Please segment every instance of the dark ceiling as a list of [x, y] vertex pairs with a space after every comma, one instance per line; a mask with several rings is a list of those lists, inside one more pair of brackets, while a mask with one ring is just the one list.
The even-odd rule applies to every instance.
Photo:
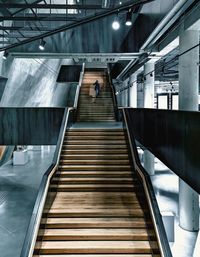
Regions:
[[[179, 0], [132, 0], [56, 0], [45, 0], [41, 1], [25, 0], [0, 0], [0, 50], [4, 50], [8, 48], [11, 52], [18, 53], [38, 53], [38, 40], [43, 37], [47, 43], [43, 54], [54, 53], [131, 53], [138, 52], [141, 46], [158, 24], [169, 11]], [[174, 80], [178, 78], [178, 49], [175, 50], [157, 62], [156, 67], [156, 79], [164, 81], [167, 80]], [[120, 20], [124, 25], [127, 12], [131, 4], [133, 15], [133, 25], [129, 28], [123, 26], [117, 33], [111, 29], [110, 25], [117, 13]], [[122, 61], [113, 66], [116, 78], [128, 62]], [[83, 23], [92, 17], [93, 20]], [[58, 33], [53, 33], [60, 29], [63, 29]], [[123, 7], [124, 7], [118, 14], [118, 10]], [[71, 25], [75, 25], [74, 27], [70, 28]], [[135, 2], [138, 5], [134, 6]]]
[[[0, 29], [1, 32], [0, 49], [4, 48], [8, 48], [14, 44], [18, 44], [24, 41], [45, 36], [51, 33], [53, 34], [55, 30], [69, 26], [73, 24], [74, 25], [79, 22], [91, 17], [97, 17], [102, 14], [110, 15], [113, 10], [117, 10], [128, 4], [133, 7], [132, 11], [137, 13], [139, 5], [133, 6], [134, 4], [150, 2], [154, 0], [142, 0], [138, 1], [122, 0], [123, 1], [115, 0], [69, 0], [58, 0], [54, 1], [50, 0], [36, 1], [27, 0], [15, 1], [0, 1], [0, 11], [1, 15], [0, 18], [1, 22]], [[119, 11], [120, 16], [127, 13], [128, 9]]]

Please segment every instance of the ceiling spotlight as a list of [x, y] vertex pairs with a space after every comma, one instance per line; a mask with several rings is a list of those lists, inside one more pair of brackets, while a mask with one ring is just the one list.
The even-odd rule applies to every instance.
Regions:
[[3, 54], [3, 59], [6, 60], [9, 54], [6, 50], [5, 50]]
[[46, 43], [42, 38], [39, 45], [39, 49], [43, 51], [45, 49], [45, 45]]
[[120, 28], [120, 24], [119, 21], [118, 16], [116, 16], [112, 24], [112, 28], [115, 30], [118, 30]]
[[130, 10], [127, 12], [125, 25], [127, 26], [131, 26], [132, 24], [132, 11]]

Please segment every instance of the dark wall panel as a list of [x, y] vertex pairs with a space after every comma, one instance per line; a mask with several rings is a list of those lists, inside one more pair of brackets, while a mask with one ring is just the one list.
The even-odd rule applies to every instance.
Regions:
[[0, 100], [1, 102], [2, 95], [3, 95], [7, 80], [7, 78], [0, 77]]
[[80, 65], [62, 65], [61, 67], [58, 75], [57, 82], [79, 82], [80, 75], [81, 69], [82, 71], [82, 66]]
[[56, 145], [63, 117], [64, 112], [65, 108], [0, 108], [0, 145]]
[[149, 109], [127, 109], [125, 110], [129, 125], [130, 125], [135, 137], [135, 139], [148, 149], [164, 163], [175, 173], [199, 193], [200, 193], [200, 160], [199, 156], [200, 136], [200, 112], [178, 111], [157, 110]]

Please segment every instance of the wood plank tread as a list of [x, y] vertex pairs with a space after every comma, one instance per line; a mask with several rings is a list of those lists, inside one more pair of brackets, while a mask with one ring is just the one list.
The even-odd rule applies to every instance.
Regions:
[[116, 229], [112, 229], [106, 228], [108, 229], [40, 229], [38, 235], [38, 240], [44, 240], [48, 241], [53, 240], [139, 240], [143, 241], [148, 240], [149, 237], [153, 238], [154, 237], [155, 239], [155, 233], [151, 230], [152, 231], [148, 231], [145, 229], [133, 229], [129, 228], [125, 229], [120, 229], [114, 228]]
[[142, 208], [134, 209], [109, 209], [110, 208], [106, 209], [107, 208], [101, 209], [82, 209], [84, 208], [77, 209], [79, 208], [73, 209], [56, 208], [52, 209], [44, 209], [44, 215], [46, 215], [49, 217], [144, 217], [144, 213], [147, 212], [147, 209], [140, 209]]
[[118, 159], [128, 159], [129, 161], [129, 157], [127, 153], [125, 154], [108, 154], [110, 155], [104, 154], [78, 154], [80, 153], [72, 154], [65, 154], [61, 153], [61, 157], [62, 159], [66, 158], [71, 159], [78, 159], [83, 158], [85, 160], [90, 159], [94, 159], [92, 160], [97, 159], [97, 160], [100, 159], [104, 159], [102, 160], [111, 159], [113, 160]]
[[161, 256], [157, 254], [152, 254], [154, 255], [150, 254], [119, 254], [116, 256], [116, 254], [84, 254], [84, 256], [81, 254], [82, 255], [77, 254], [73, 255], [74, 254], [62, 254], [56, 255], [52, 254], [50, 255], [43, 254], [41, 255], [33, 255], [33, 257], [157, 257], [161, 257]]
[[55, 175], [55, 177], [58, 176], [63, 178], [66, 177], [66, 178], [73, 177], [73, 178], [78, 177], [91, 178], [91, 177], [95, 178], [99, 177], [104, 178], [132, 178], [130, 171], [125, 172], [123, 171], [119, 172], [107, 171], [88, 171], [90, 172], [84, 171], [74, 171], [62, 172], [58, 171]]
[[151, 246], [148, 241], [46, 241], [42, 242], [37, 242], [35, 247], [35, 251], [40, 250], [40, 253], [48, 254], [71, 253], [77, 254], [81, 253], [84, 254], [84, 253], [88, 254], [89, 253], [100, 253], [98, 254], [105, 253], [113, 253], [117, 254], [124, 253], [151, 253], [151, 249], [158, 249], [158, 246], [156, 242], [151, 242]]
[[133, 218], [129, 217], [125, 218], [119, 217], [121, 218], [112, 217], [94, 218], [96, 217], [90, 218], [85, 218], [79, 217], [81, 218], [42, 218], [41, 222], [41, 226], [43, 227], [50, 228], [146, 228], [147, 223], [149, 227], [150, 223], [151, 225], [151, 221], [145, 219], [140, 217], [141, 218]]
[[131, 166], [129, 165], [122, 165], [124, 166], [120, 165], [59, 165], [58, 169], [61, 170], [65, 169], [66, 170], [84, 170], [82, 171], [89, 170], [96, 171], [101, 170], [105, 171], [110, 170], [108, 171], [112, 170], [116, 171], [123, 170], [123, 169], [127, 171], [127, 170], [131, 170]]
[[120, 184], [126, 183], [130, 184], [129, 183], [133, 184], [133, 180], [128, 178], [111, 178], [113, 179], [107, 178], [69, 178], [65, 177], [63, 178], [56, 177], [51, 180], [54, 182], [61, 182], [59, 183], [65, 182], [72, 183], [76, 183], [76, 184], [84, 182], [85, 183], [103, 183], [101, 184], [108, 183], [116, 183], [120, 182]]

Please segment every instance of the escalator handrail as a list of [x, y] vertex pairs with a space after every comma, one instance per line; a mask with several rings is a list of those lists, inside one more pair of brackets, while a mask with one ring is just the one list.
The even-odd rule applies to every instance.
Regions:
[[20, 257], [31, 257], [33, 254], [35, 244], [41, 219], [46, 198], [51, 178], [56, 171], [58, 167], [61, 152], [66, 130], [69, 120], [70, 112], [72, 112], [76, 109], [72, 107], [73, 108], [65, 108], [65, 110], [61, 126], [57, 144], [52, 163], [43, 176], [40, 184], [39, 189], [33, 210], [31, 218], [26, 234], [21, 253]]
[[172, 257], [171, 249], [170, 248], [166, 233], [162, 219], [158, 205], [155, 194], [153, 188], [151, 180], [148, 174], [141, 164], [138, 154], [137, 150], [134, 136], [133, 131], [129, 126], [128, 123], [128, 111], [126, 114], [126, 108], [122, 109], [124, 124], [125, 122], [125, 127], [127, 131], [129, 144], [130, 146], [133, 163], [135, 170], [137, 171], [141, 178], [144, 188], [147, 199], [150, 209], [151, 214], [155, 229], [161, 254], [162, 257]]

